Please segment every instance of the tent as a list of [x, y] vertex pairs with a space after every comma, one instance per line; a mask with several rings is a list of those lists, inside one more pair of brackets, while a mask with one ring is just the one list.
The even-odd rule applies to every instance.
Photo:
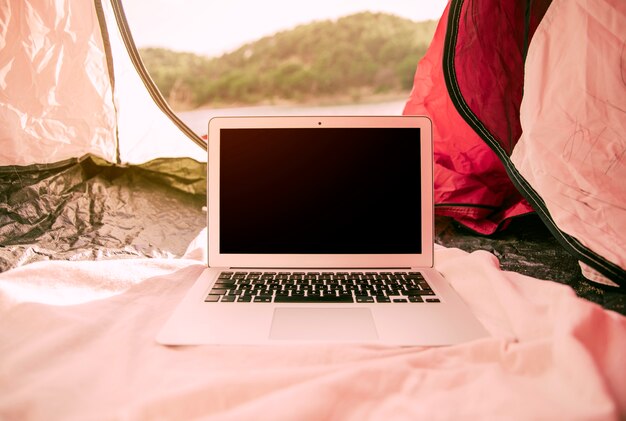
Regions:
[[[2, 198], [0, 266], [3, 270], [41, 259], [85, 259], [144, 255], [153, 257], [179, 255], [204, 224], [202, 209], [206, 187], [206, 142], [182, 123], [171, 110], [148, 75], [135, 48], [120, 3], [105, 1], [64, 1], [51, 4], [46, 1], [8, 1], [0, 7], [1, 34], [0, 39], [0, 122], [0, 173], [3, 187]], [[167, 248], [156, 244], [167, 235], [167, 226], [179, 228], [179, 235], [169, 237]]]
[[[405, 112], [430, 115], [435, 124], [436, 186], [436, 213], [449, 216], [480, 234], [490, 234], [505, 229], [513, 218], [536, 211], [562, 245], [580, 261], [587, 278], [611, 285], [624, 285], [625, 234], [623, 205], [624, 190], [618, 182], [624, 170], [619, 135], [625, 124], [620, 109], [619, 73], [614, 73], [601, 85], [587, 83], [599, 64], [619, 58], [619, 20], [609, 17], [615, 5], [608, 3], [576, 13], [563, 6], [554, 6], [544, 19], [550, 2], [494, 2], [479, 8], [471, 2], [452, 2], [440, 22], [433, 43], [418, 68]], [[6, 2], [0, 11], [3, 24], [0, 61], [2, 92], [0, 99], [1, 140], [0, 161], [4, 173], [59, 168], [86, 160], [102, 168], [143, 164], [143, 169], [190, 193], [202, 195], [206, 143], [175, 116], [151, 80], [136, 49], [120, 1], [96, 1], [92, 4], [70, 0], [50, 6], [43, 2]], [[15, 243], [34, 230], [24, 224], [5, 223], [4, 231]], [[561, 22], [570, 15], [571, 21], [593, 18], [599, 23], [584, 33]], [[39, 230], [49, 229], [56, 210], [46, 207], [35, 218]], [[575, 36], [602, 52], [581, 56], [569, 38]], [[556, 95], [562, 108], [578, 100], [577, 110], [559, 114], [546, 112]], [[535, 31], [541, 20], [549, 20], [563, 35], [558, 38], [553, 30]], [[604, 107], [593, 114], [585, 111], [591, 97]], [[565, 82], [555, 76], [568, 68], [580, 69]], [[166, 161], [154, 159], [185, 157], [198, 162]], [[567, 60], [550, 53], [557, 48], [568, 52]], [[558, 178], [563, 188], [553, 189], [550, 179]], [[565, 160], [562, 150], [569, 159], [552, 172], [555, 162]], [[603, 177], [599, 167], [604, 161], [607, 171]], [[604, 37], [589, 37], [601, 30]], [[7, 200], [15, 203], [15, 190]], [[553, 154], [543, 154], [549, 144]], [[49, 179], [47, 189], [56, 185]], [[577, 93], [571, 85], [582, 87]]]
[[[625, 233], [623, 204], [624, 190], [619, 182], [624, 172], [621, 135], [625, 122], [620, 113], [620, 73], [613, 72], [602, 84], [589, 84], [600, 65], [620, 59], [620, 20], [610, 16], [617, 6], [609, 2], [572, 12], [570, 7], [555, 5], [545, 18], [550, 0], [531, 3], [494, 1], [480, 7], [471, 2], [452, 1], [441, 20], [429, 51], [418, 67], [413, 88], [404, 113], [428, 114], [435, 121], [436, 213], [449, 216], [480, 234], [492, 234], [507, 227], [512, 219], [536, 211], [553, 234], [581, 264], [586, 277], [610, 285], [625, 285]], [[2, 25], [0, 68], [1, 167], [4, 174], [64, 167], [85, 160], [110, 172], [116, 167], [142, 164], [144, 170], [186, 192], [202, 195], [207, 143], [177, 118], [150, 78], [135, 47], [120, 1], [99, 1], [88, 3], [68, 0], [51, 6], [42, 1], [6, 2], [0, 10]], [[32, 214], [33, 202], [19, 213], [19, 202], [28, 194], [13, 185], [8, 201], [3, 244], [24, 243], [33, 233], [49, 231], [60, 207], [36, 205], [38, 216]], [[596, 21], [585, 33], [564, 22], [567, 15], [571, 21]], [[547, 113], [556, 97], [559, 109], [578, 103], [573, 110]], [[570, 39], [590, 45], [584, 57]], [[39, 189], [64, 189], [49, 178]], [[566, 80], [555, 75], [572, 68], [579, 69]], [[601, 106], [593, 113], [587, 111], [591, 103]], [[541, 21], [549, 21], [541, 31], [535, 32]], [[171, 158], [192, 158], [183, 164]], [[562, 188], [553, 188], [556, 179]]]
[[3, 23], [1, 44], [2, 90], [0, 117], [3, 123], [0, 139], [4, 147], [0, 153], [0, 165], [50, 164], [92, 153], [114, 163], [142, 163], [159, 157], [189, 157], [206, 162], [204, 142], [181, 122], [169, 108], [143, 67], [119, 2], [96, 1], [92, 3], [74, 1], [60, 2], [50, 5], [45, 2], [27, 2], [8, 1], [2, 6], [0, 19]]
[[[613, 69], [620, 69], [620, 31], [623, 14], [619, 3], [590, 4], [576, 12], [578, 6], [556, 4], [544, 18], [551, 1], [490, 3], [488, 7], [454, 0], [444, 15], [427, 56], [420, 62], [405, 113], [427, 114], [434, 120], [436, 167], [436, 213], [449, 216], [480, 234], [492, 234], [507, 227], [512, 218], [536, 211], [564, 248], [580, 261], [587, 278], [610, 285], [625, 286], [625, 234], [623, 203], [623, 147], [620, 138], [625, 122], [618, 110], [622, 109], [623, 73], [613, 72], [605, 79], [595, 77], [614, 60]], [[51, 6], [42, 1], [6, 2], [0, 10], [2, 26], [0, 58], [1, 95], [0, 166], [7, 172], [68, 166], [70, 162], [102, 160], [117, 166], [146, 163], [161, 158], [192, 158], [198, 163], [169, 161], [143, 167], [152, 174], [170, 173], [166, 178], [189, 193], [203, 194], [203, 165], [206, 160], [206, 142], [178, 119], [151, 80], [136, 49], [120, 1], [77, 2], [68, 0]], [[33, 229], [7, 221], [4, 232], [16, 242]], [[48, 207], [37, 217], [26, 217], [44, 231], [55, 210]], [[551, 101], [557, 99], [561, 108], [577, 103], [575, 112], [547, 113]], [[577, 23], [564, 24], [566, 15], [573, 22], [596, 22], [585, 31], [576, 30]], [[575, 35], [587, 54], [578, 57], [579, 49], [569, 39]], [[576, 68], [567, 80], [555, 75]], [[604, 80], [604, 84], [590, 84], [587, 79]], [[594, 113], [587, 112], [591, 104], [600, 106]], [[555, 178], [562, 188], [553, 189]], [[535, 33], [540, 21], [544, 28]]]
[[548, 1], [522, 2], [487, 1], [479, 6], [476, 2], [452, 1], [440, 23], [429, 51], [416, 72], [414, 88], [404, 112], [430, 115], [435, 125], [435, 184], [437, 209], [440, 214], [452, 216], [459, 222], [483, 234], [490, 234], [507, 226], [511, 219], [532, 211], [536, 212], [565, 249], [578, 259], [586, 278], [612, 286], [626, 286], [626, 214], [624, 208], [626, 189], [621, 181], [626, 174], [622, 160], [624, 153], [623, 135], [626, 122], [624, 115], [624, 5], [619, 2]]
[[427, 54], [416, 67], [415, 82], [404, 112], [430, 115], [435, 130], [436, 232], [435, 265], [489, 332], [490, 338], [448, 347], [390, 347], [309, 343], [290, 347], [189, 346], [165, 348], [154, 341], [157, 331], [206, 266], [206, 143], [175, 116], [152, 83], [133, 44], [120, 0], [10, 0], [0, 3], [0, 419], [425, 419], [621, 419], [626, 415], [626, 380], [622, 355], [626, 344], [626, 301], [622, 288], [625, 284], [624, 150], [626, 65], [624, 49], [626, 10], [623, 0], [450, 0]]

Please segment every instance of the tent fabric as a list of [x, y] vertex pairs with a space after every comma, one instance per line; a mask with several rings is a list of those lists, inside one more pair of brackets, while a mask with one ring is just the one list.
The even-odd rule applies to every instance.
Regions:
[[[533, 33], [526, 31], [525, 2], [513, 1], [451, 2], [444, 12], [427, 53], [418, 65], [411, 94], [402, 113], [429, 115], [433, 121], [435, 166], [434, 174], [436, 213], [451, 216], [461, 223], [482, 234], [491, 234], [505, 227], [509, 219], [533, 211], [511, 182], [501, 161], [493, 151], [459, 113], [453, 101], [445, 79], [445, 71], [452, 71], [460, 80], [461, 89], [470, 104], [500, 135], [502, 143], [510, 152], [520, 132], [518, 112], [522, 94], [524, 44]], [[445, 42], [451, 31], [455, 31], [458, 40], [453, 51], [445, 51]], [[450, 57], [452, 70], [444, 69], [444, 56], [446, 52]], [[541, 11], [536, 7], [531, 24], [539, 20]]]
[[[626, 177], [624, 132], [626, 134], [626, 63], [624, 53], [624, 41], [626, 34], [626, 4], [622, 1], [567, 1], [555, 0], [533, 38], [526, 62], [526, 80], [524, 97], [521, 107], [522, 135], [511, 158], [517, 169], [542, 199], [555, 224], [563, 231], [600, 256], [622, 269], [626, 271], [626, 186], [623, 181]], [[616, 285], [593, 268], [586, 268], [586, 274], [596, 281]]]
[[[584, 274], [590, 279], [616, 286], [626, 286], [624, 266], [624, 191], [617, 180], [621, 180], [623, 147], [620, 136], [624, 128], [623, 37], [624, 7], [613, 2], [583, 2], [585, 7], [572, 3], [567, 10], [548, 1], [483, 2], [452, 0], [444, 14], [427, 55], [418, 65], [413, 91], [403, 113], [409, 114], [426, 112], [431, 115], [435, 129], [435, 167], [436, 211], [487, 235], [505, 226], [507, 219], [535, 210], [564, 247], [582, 262]], [[519, 117], [523, 100], [524, 104], [524, 127]], [[603, 77], [606, 67], [614, 69], [610, 77]], [[511, 162], [512, 155], [519, 168]], [[549, 19], [543, 22], [547, 10]]]
[[170, 158], [187, 157], [202, 162], [207, 162], [206, 144], [173, 113], [144, 68], [128, 27], [120, 0], [97, 0], [101, 3], [106, 26], [114, 72], [115, 97], [117, 114], [117, 130], [119, 138], [119, 150], [122, 162], [140, 164], [158, 158]]
[[137, 166], [121, 166], [112, 164], [93, 155], [58, 163], [53, 169], [48, 165], [40, 165], [0, 167], [0, 272], [42, 260], [95, 260], [146, 257], [161, 258], [182, 256], [188, 244], [206, 224], [206, 213], [202, 210], [206, 203], [206, 164], [201, 164], [189, 158], [159, 159]]
[[190, 157], [202, 162], [207, 161], [205, 149], [192, 142], [164, 111], [155, 102], [146, 88], [152, 82], [138, 74], [137, 65], [128, 53], [135, 48], [131, 40], [124, 39], [123, 11], [117, 0], [87, 2], [79, 0], [63, 0], [52, 3], [44, 0], [26, 0], [0, 3], [0, 119], [3, 123], [0, 127], [0, 165], [21, 165], [53, 163], [91, 153], [112, 162], [141, 163], [163, 157]]
[[485, 251], [469, 254], [456, 249], [436, 249], [434, 266], [448, 279], [493, 337], [448, 347], [394, 347], [312, 344], [304, 346], [198, 346], [164, 347], [154, 341], [156, 334], [207, 262], [199, 260], [206, 254], [206, 233], [202, 233], [183, 259], [149, 259], [96, 262], [39, 262], [0, 275], [0, 419], [56, 420], [113, 419], [317, 420], [322, 419], [360, 420], [367, 419], [591, 419], [616, 420], [626, 416], [626, 380], [622, 355], [626, 345], [626, 318], [576, 297], [568, 287], [499, 270], [497, 259]]
[[110, 161], [116, 161], [115, 113], [102, 39], [92, 3], [83, 1], [62, 2], [34, 1], [8, 1], [0, 3], [0, 122], [0, 165], [26, 165], [36, 163], [50, 163], [90, 153], [98, 155]]

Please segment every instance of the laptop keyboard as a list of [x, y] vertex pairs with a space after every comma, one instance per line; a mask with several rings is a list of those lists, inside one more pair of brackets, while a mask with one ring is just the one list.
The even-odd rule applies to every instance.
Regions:
[[206, 298], [205, 302], [322, 303], [408, 303], [441, 302], [420, 272], [261, 272], [223, 271], [219, 276]]

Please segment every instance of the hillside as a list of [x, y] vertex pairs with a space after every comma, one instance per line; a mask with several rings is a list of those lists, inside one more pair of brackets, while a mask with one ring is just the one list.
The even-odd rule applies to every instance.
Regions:
[[229, 104], [245, 104], [272, 103], [278, 101], [305, 102], [316, 99], [350, 97], [354, 102], [368, 95], [406, 92], [410, 90], [416, 65], [425, 52], [435, 30], [436, 21], [416, 22], [387, 14], [365, 12], [334, 20], [318, 21], [275, 34], [245, 45], [235, 51], [213, 58], [156, 48], [140, 49], [144, 62], [158, 87], [173, 106], [188, 108]]

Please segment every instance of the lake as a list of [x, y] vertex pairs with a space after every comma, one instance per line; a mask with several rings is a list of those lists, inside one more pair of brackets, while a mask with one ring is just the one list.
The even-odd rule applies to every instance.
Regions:
[[343, 115], [401, 115], [405, 104], [406, 100], [398, 100], [389, 102], [369, 103], [328, 106], [259, 106], [228, 108], [205, 109], [189, 111], [177, 113], [178, 117], [194, 131], [201, 135], [206, 134], [208, 122], [210, 118], [218, 116], [241, 116], [310, 115], [322, 116]]

